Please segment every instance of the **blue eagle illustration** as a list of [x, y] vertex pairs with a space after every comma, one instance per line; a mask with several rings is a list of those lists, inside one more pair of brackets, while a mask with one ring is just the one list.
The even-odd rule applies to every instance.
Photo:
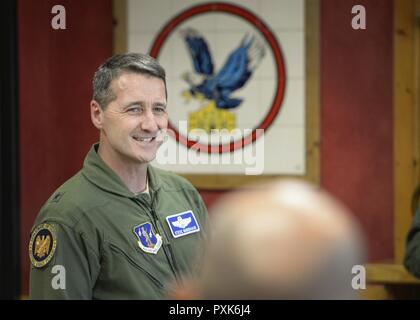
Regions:
[[252, 36], [245, 35], [238, 47], [231, 52], [224, 65], [216, 75], [214, 71], [214, 65], [207, 42], [197, 30], [190, 28], [180, 31], [183, 37], [191, 56], [195, 74], [186, 72], [182, 77], [190, 86], [189, 92], [196, 98], [199, 94], [210, 100], [214, 100], [217, 108], [224, 109], [232, 109], [237, 107], [241, 104], [242, 99], [231, 97], [231, 94], [236, 90], [244, 86], [265, 54], [265, 47]]

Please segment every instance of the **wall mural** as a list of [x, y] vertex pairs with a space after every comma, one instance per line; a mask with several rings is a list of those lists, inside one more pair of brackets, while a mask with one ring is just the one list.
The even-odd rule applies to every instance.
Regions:
[[162, 0], [158, 1], [128, 1], [128, 41], [129, 51], [146, 52], [157, 58], [167, 71], [168, 105], [171, 134], [159, 152], [155, 164], [180, 173], [257, 174], [304, 174], [304, 51], [303, 1], [239, 1], [198, 4], [194, 1], [179, 1]]

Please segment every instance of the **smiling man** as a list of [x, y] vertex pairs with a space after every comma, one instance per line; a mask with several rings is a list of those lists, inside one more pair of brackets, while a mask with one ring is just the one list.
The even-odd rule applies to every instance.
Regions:
[[30, 293], [32, 299], [162, 299], [173, 285], [196, 273], [200, 267], [198, 261], [207, 237], [208, 221], [207, 211], [200, 196], [194, 187], [184, 179], [171, 173], [154, 168], [150, 164], [164, 139], [168, 122], [165, 71], [156, 60], [146, 55], [129, 53], [112, 57], [99, 67], [93, 78], [93, 98], [90, 105], [92, 123], [100, 132], [100, 142], [93, 145], [86, 157], [82, 170], [62, 185], [43, 206], [31, 231], [29, 254], [31, 262]]

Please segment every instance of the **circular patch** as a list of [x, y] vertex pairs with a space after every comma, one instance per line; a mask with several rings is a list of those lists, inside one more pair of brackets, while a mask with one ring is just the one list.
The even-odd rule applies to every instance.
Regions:
[[29, 244], [29, 254], [31, 262], [34, 267], [41, 268], [48, 264], [52, 258], [55, 252], [56, 248], [56, 238], [55, 231], [52, 225], [48, 224], [41, 224], [36, 228], [32, 234]]

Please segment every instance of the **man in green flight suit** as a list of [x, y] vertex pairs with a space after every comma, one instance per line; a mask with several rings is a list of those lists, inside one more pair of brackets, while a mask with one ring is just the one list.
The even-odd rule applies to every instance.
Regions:
[[406, 250], [404, 260], [404, 265], [407, 270], [416, 277], [420, 279], [420, 218], [420, 207], [416, 209], [414, 214], [412, 224], [406, 238]]
[[200, 266], [199, 259], [207, 238], [208, 218], [206, 207], [196, 189], [184, 179], [174, 174], [153, 167], [148, 163], [153, 160], [159, 147], [164, 139], [168, 123], [165, 71], [156, 60], [146, 55], [129, 53], [112, 57], [99, 67], [93, 78], [93, 98], [90, 104], [92, 122], [100, 132], [100, 141], [92, 146], [85, 159], [82, 170], [62, 185], [43, 206], [32, 228], [29, 246], [29, 254], [31, 262], [30, 281], [30, 295], [32, 299], [157, 299], [164, 298], [172, 285], [179, 285], [184, 278], [195, 274]]

